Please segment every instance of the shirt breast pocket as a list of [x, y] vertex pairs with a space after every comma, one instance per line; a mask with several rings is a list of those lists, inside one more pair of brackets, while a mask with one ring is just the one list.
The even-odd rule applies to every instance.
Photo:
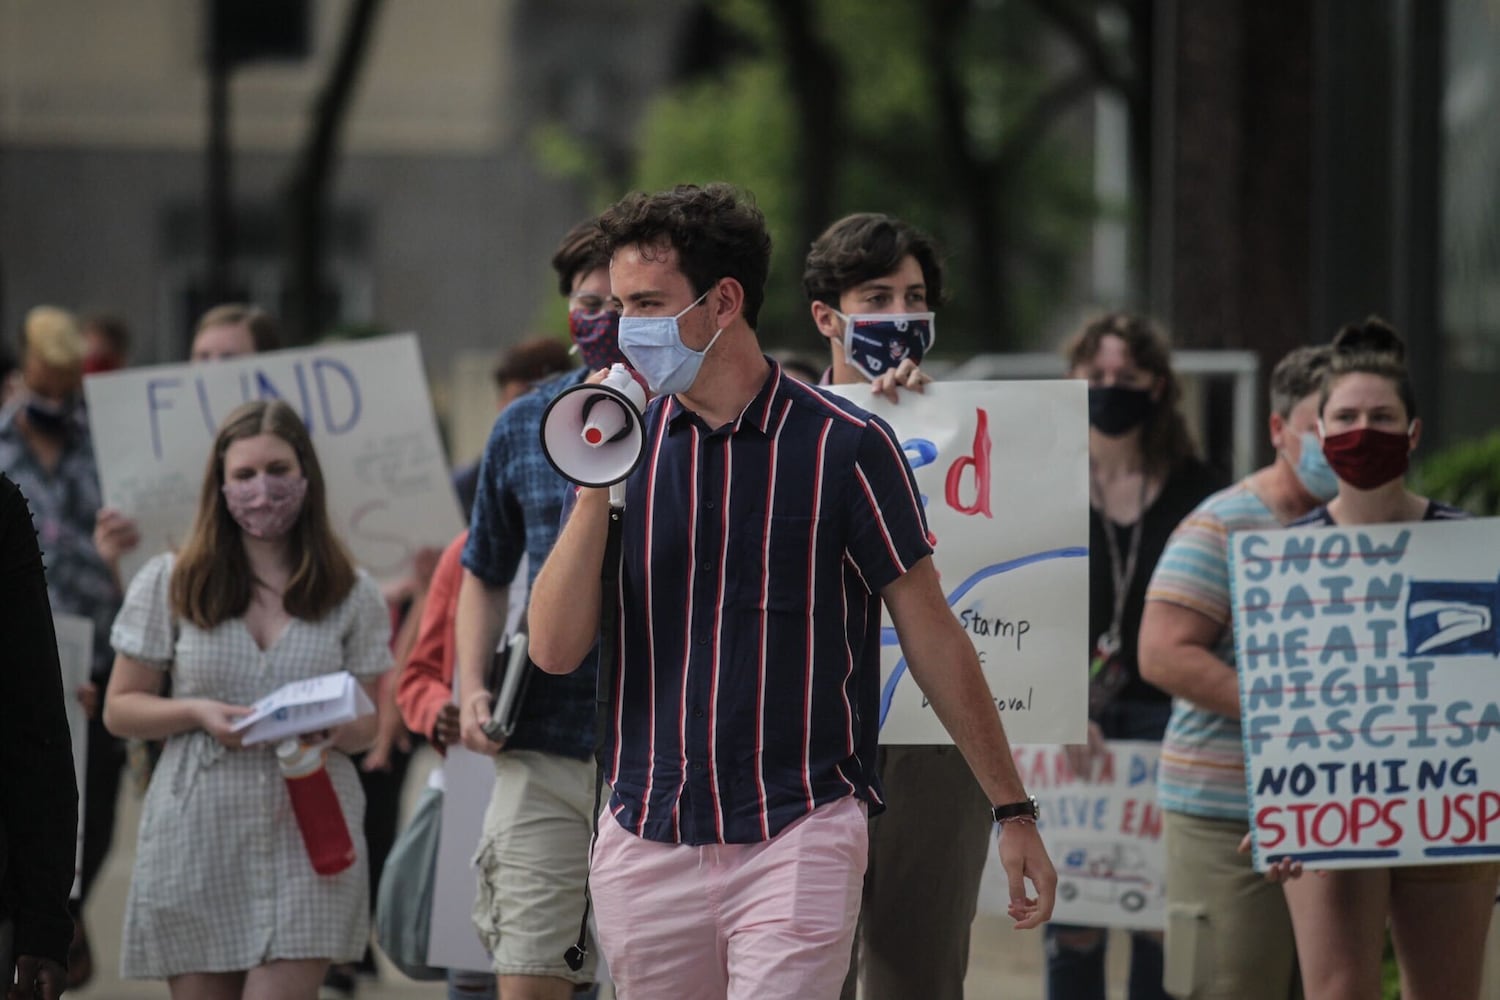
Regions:
[[774, 515], [768, 520], [762, 519], [757, 525], [740, 530], [735, 548], [736, 558], [726, 590], [740, 606], [776, 613], [801, 613], [805, 611], [820, 573], [840, 571], [836, 562], [820, 554], [827, 550], [827, 540], [819, 536], [824, 526], [821, 519], [803, 515]]

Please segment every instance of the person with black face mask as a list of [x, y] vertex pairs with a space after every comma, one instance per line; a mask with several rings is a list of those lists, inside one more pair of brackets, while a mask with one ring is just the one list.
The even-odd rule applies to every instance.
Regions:
[[69, 958], [69, 988], [83, 984], [92, 972], [80, 911], [111, 844], [120, 777], [125, 758], [123, 743], [109, 734], [100, 722], [101, 699], [112, 661], [107, 635], [121, 598], [114, 576], [93, 546], [92, 534], [101, 499], [96, 463], [81, 401], [84, 341], [74, 315], [55, 307], [38, 305], [25, 318], [21, 348], [21, 385], [15, 396], [0, 412], [0, 467], [29, 498], [46, 566], [48, 594], [53, 611], [85, 616], [94, 623], [94, 650], [90, 683], [68, 695], [80, 698], [90, 719], [83, 807], [84, 837], [80, 900], [75, 901], [78, 930]]
[[[1319, 878], [1299, 878], [1301, 865], [1274, 866], [1268, 876], [1274, 880], [1291, 877], [1283, 886], [1295, 933], [1305, 995], [1311, 1000], [1379, 995], [1381, 980], [1380, 956], [1388, 926], [1406, 997], [1423, 998], [1479, 996], [1487, 935], [1500, 865], [1492, 862], [1415, 867], [1365, 868], [1320, 872]], [[1338, 496], [1292, 523], [1305, 526], [1341, 526], [1467, 518], [1465, 511], [1413, 493], [1404, 482], [1410, 456], [1421, 438], [1421, 424], [1400, 338], [1383, 320], [1374, 317], [1340, 329], [1319, 398], [1319, 428], [1323, 452], [1338, 481]]]
[[[1141, 678], [1136, 659], [1136, 643], [1148, 579], [1172, 529], [1205, 497], [1224, 484], [1199, 458], [1179, 408], [1180, 392], [1166, 339], [1148, 319], [1124, 313], [1109, 313], [1088, 323], [1073, 337], [1066, 352], [1070, 377], [1088, 379], [1090, 478], [1090, 625], [1089, 744], [1069, 749], [1070, 763], [1083, 781], [1091, 778], [1107, 739], [1161, 740], [1170, 712], [1170, 697]], [[1055, 924], [1047, 927], [1048, 995], [1053, 1000], [1104, 1000], [1106, 929]], [[1133, 932], [1128, 995], [1131, 1000], [1163, 999], [1161, 935]]]

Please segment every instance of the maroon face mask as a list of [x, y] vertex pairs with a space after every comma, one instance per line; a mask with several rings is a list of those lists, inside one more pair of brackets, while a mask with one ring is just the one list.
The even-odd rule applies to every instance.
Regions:
[[1370, 490], [1404, 476], [1409, 464], [1410, 438], [1409, 433], [1396, 433], [1367, 428], [1360, 428], [1326, 436], [1323, 440], [1323, 452], [1331, 468], [1340, 479], [1361, 490]]

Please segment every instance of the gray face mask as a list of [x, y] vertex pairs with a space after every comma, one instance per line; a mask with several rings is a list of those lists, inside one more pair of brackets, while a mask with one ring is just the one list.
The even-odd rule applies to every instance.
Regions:
[[634, 369], [645, 378], [653, 394], [663, 395], [687, 392], [695, 381], [704, 358], [724, 331], [719, 329], [701, 352], [690, 349], [682, 342], [678, 319], [705, 301], [709, 291], [674, 316], [656, 317], [621, 317], [619, 324], [619, 347]]

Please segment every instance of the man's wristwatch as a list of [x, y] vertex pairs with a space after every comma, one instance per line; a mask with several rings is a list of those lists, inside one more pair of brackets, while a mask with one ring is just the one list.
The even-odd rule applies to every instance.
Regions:
[[1033, 794], [1023, 801], [994, 806], [992, 810], [994, 821], [998, 823], [1010, 820], [1023, 819], [1035, 822], [1039, 819], [1039, 806], [1036, 798]]

